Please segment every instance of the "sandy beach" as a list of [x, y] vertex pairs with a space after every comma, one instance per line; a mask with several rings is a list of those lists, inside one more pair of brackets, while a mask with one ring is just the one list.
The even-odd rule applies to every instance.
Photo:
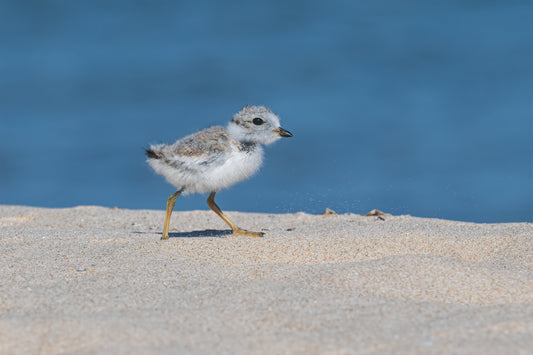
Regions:
[[210, 211], [175, 212], [172, 217], [170, 240], [160, 240], [165, 211], [131, 210], [86, 206], [64, 209], [49, 209], [0, 205], [0, 354], [144, 354], [157, 353], [180, 354], [417, 354], [440, 353], [469, 354], [533, 354], [533, 223], [479, 224], [401, 216], [319, 215], [297, 214], [261, 214], [228, 212], [228, 216], [243, 228], [266, 232], [265, 238], [234, 237], [220, 218]]

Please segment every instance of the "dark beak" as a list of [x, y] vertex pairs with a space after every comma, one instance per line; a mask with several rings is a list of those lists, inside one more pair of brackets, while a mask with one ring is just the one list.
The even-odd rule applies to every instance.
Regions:
[[272, 131], [276, 133], [281, 137], [293, 137], [293, 135], [288, 131], [280, 127], [280, 128]]

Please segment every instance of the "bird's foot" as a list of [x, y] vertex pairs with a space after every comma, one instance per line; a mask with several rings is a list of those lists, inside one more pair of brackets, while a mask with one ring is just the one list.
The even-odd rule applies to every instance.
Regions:
[[265, 233], [261, 232], [248, 231], [240, 228], [236, 228], [238, 229], [233, 229], [233, 234], [236, 236], [241, 235], [253, 237], [264, 237]]

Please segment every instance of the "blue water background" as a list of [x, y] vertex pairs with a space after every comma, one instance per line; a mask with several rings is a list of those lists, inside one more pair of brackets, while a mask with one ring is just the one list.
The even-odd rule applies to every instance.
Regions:
[[[217, 194], [217, 200], [224, 210], [282, 213], [301, 211], [318, 214], [328, 207], [339, 212], [365, 213], [375, 208], [392, 213], [480, 222], [533, 221], [533, 2], [501, 0], [459, 1], [334, 0], [326, 1], [0, 1], [0, 204], [58, 207], [97, 205], [139, 209], [164, 209], [167, 196], [175, 190], [146, 165], [142, 148], [152, 143], [169, 142], [207, 126], [226, 123], [245, 104], [267, 105], [281, 116], [282, 126], [294, 133], [294, 138], [284, 139], [267, 148], [265, 163], [259, 174]], [[206, 209], [205, 196], [195, 195], [178, 199], [176, 210]]]

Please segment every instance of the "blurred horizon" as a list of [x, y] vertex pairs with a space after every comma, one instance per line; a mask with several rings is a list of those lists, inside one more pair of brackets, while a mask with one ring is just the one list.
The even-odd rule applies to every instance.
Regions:
[[[266, 147], [264, 165], [257, 175], [217, 194], [217, 202], [224, 211], [282, 213], [303, 212], [320, 213], [329, 207], [337, 212], [364, 214], [375, 208], [388, 213], [486, 223], [505, 222], [533, 222], [533, 3], [529, 1], [449, 1], [444, 3], [377, 1], [274, 1], [221, 3], [207, 0], [193, 3], [166, 0], [155, 2], [0, 1], [0, 204], [60, 207], [91, 205], [137, 209], [164, 209], [167, 196], [175, 189], [145, 163], [144, 148], [153, 143], [168, 143], [211, 125], [226, 125], [234, 113], [247, 104], [265, 105], [281, 116], [281, 125], [295, 135]], [[176, 210], [208, 209], [205, 194], [178, 198]]]

